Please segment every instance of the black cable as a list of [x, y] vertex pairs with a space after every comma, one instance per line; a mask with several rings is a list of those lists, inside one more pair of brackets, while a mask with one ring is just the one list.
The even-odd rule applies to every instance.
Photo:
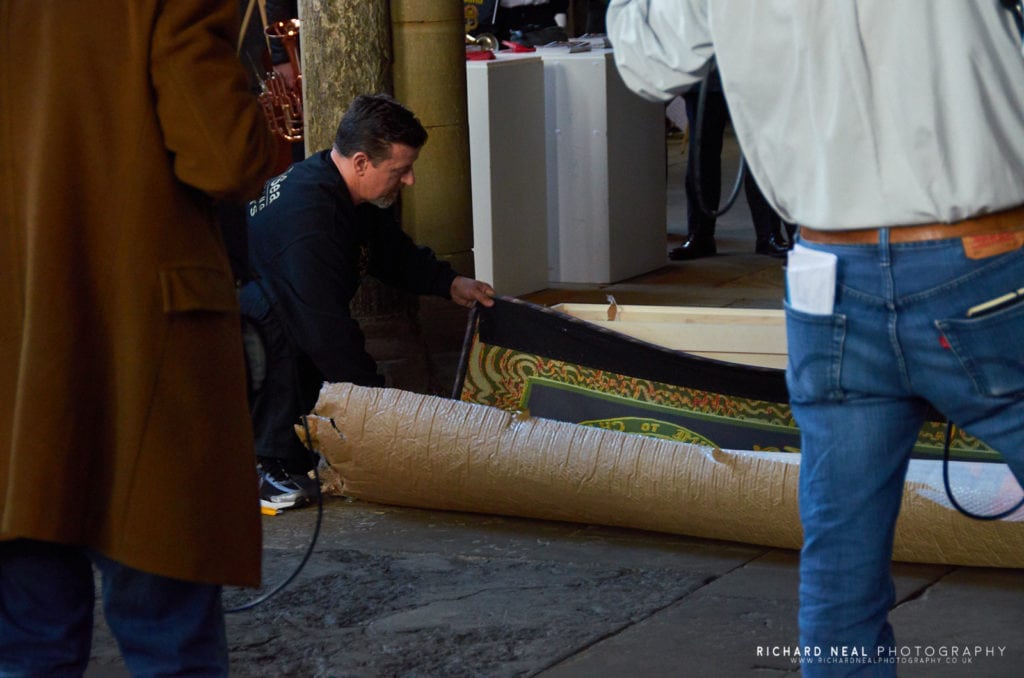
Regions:
[[950, 452], [953, 424], [951, 421], [947, 421], [946, 427], [943, 458], [943, 478], [946, 494], [953, 506], [962, 514], [970, 518], [982, 521], [990, 521], [999, 520], [1012, 514], [1024, 506], [1024, 498], [1011, 508], [996, 514], [985, 515], [973, 513], [961, 506], [954, 496], [952, 490], [949, 478], [949, 472]]
[[698, 208], [708, 219], [714, 219], [726, 213], [733, 205], [737, 198], [744, 179], [746, 168], [745, 159], [741, 152], [739, 165], [733, 187], [725, 203], [713, 210], [707, 206], [702, 190], [701, 163], [700, 152], [708, 86], [708, 81], [716, 67], [713, 59], [707, 74], [701, 83], [698, 95], [696, 119], [691, 130], [692, 144], [690, 163], [693, 162], [694, 176], [694, 191]]
[[[317, 463], [313, 468], [318, 508], [316, 521], [311, 539], [299, 563], [288, 577], [266, 593], [244, 604], [225, 610], [225, 614], [232, 614], [252, 609], [273, 597], [290, 584], [302, 570], [311, 556], [318, 539], [322, 523], [324, 508]], [[308, 426], [307, 417], [303, 416], [301, 420], [306, 439], [306, 446], [313, 451], [311, 436]]]

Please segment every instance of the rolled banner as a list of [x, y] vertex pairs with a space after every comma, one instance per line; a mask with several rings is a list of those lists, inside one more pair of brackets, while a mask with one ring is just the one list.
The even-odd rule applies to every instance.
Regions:
[[[797, 507], [799, 454], [767, 452], [733, 451], [531, 417], [487, 406], [391, 389], [358, 387], [350, 384], [325, 384], [309, 421], [312, 448], [322, 453], [342, 479], [344, 495], [374, 502], [430, 509], [461, 511], [618, 526], [798, 550], [802, 539]], [[973, 522], [942, 503], [941, 461], [913, 459], [898, 523], [894, 559], [900, 561], [1016, 568], [1024, 567], [1024, 525], [1020, 512], [1005, 521]], [[995, 486], [1006, 483], [1006, 465], [976, 464], [993, 476], [985, 481]]]

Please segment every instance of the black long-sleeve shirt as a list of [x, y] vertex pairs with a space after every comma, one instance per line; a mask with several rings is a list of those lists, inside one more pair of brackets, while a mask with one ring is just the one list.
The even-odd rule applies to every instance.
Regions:
[[450, 299], [450, 285], [457, 275], [448, 263], [438, 260], [429, 248], [417, 246], [401, 228], [394, 209], [383, 210], [367, 203], [355, 206], [343, 179], [330, 157], [330, 151], [321, 151], [266, 183], [263, 196], [248, 206], [250, 264], [264, 287], [274, 296], [273, 303], [297, 347], [311, 358], [325, 380], [370, 384], [377, 381], [375, 362], [365, 349], [365, 339], [349, 308], [360, 282], [360, 261], [365, 250], [369, 273], [384, 282], [417, 294], [432, 294]]

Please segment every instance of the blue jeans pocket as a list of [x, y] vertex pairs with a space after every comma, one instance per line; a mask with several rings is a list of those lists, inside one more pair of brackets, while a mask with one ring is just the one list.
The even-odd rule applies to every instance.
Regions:
[[978, 394], [985, 397], [1003, 397], [1024, 393], [1024, 300], [1013, 305], [992, 313], [973, 318], [956, 318], [935, 321], [935, 325], [945, 337], [951, 349], [972, 382]]
[[842, 400], [841, 373], [843, 346], [846, 334], [846, 317], [840, 314], [818, 315], [795, 310], [787, 304], [785, 305], [787, 341], [789, 351], [786, 378], [790, 399], [793, 403], [807, 403]]

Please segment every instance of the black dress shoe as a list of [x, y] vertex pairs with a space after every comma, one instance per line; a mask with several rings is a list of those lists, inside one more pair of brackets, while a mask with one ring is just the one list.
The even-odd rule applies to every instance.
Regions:
[[712, 256], [716, 254], [716, 245], [713, 237], [699, 237], [691, 234], [687, 236], [686, 240], [680, 245], [669, 252], [669, 259], [675, 261], [692, 260]]
[[785, 258], [789, 250], [788, 246], [781, 242], [781, 237], [773, 234], [766, 239], [757, 242], [755, 246], [755, 252], [777, 258]]

